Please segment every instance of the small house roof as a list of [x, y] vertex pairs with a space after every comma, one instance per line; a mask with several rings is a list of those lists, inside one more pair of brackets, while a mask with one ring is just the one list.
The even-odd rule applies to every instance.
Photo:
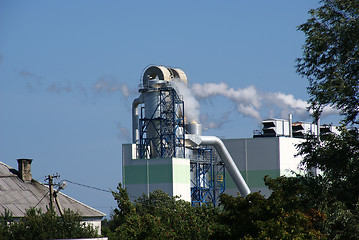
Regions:
[[[48, 208], [50, 200], [49, 191], [49, 187], [33, 179], [29, 182], [24, 182], [18, 175], [18, 171], [2, 162], [0, 162], [0, 214], [5, 214], [6, 210], [10, 211], [15, 218], [24, 217], [27, 209], [34, 208], [38, 208], [45, 212]], [[58, 200], [62, 209], [68, 209], [79, 214], [83, 218], [101, 218], [105, 216], [105, 214], [70, 197], [60, 192], [58, 194]], [[59, 211], [54, 203], [54, 209], [59, 215]]]

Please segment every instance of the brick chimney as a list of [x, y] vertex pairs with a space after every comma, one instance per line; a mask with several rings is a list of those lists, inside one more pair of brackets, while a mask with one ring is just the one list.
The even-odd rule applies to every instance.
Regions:
[[18, 163], [18, 167], [19, 177], [25, 182], [31, 182], [32, 179], [31, 168], [32, 159], [17, 159]]

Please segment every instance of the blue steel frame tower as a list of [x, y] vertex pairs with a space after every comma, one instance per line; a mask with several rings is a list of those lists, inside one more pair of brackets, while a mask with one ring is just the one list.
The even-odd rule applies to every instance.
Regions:
[[[156, 105], [152, 106], [154, 110], [150, 118], [146, 118], [145, 108], [141, 106], [141, 116], [139, 120], [139, 158], [141, 159], [145, 158], [149, 159], [158, 157], [161, 158], [174, 157], [185, 158], [185, 146], [184, 123], [184, 102], [173, 87], [168, 82], [160, 85], [156, 90], [158, 100]], [[155, 89], [141, 89], [140, 91], [145, 93]]]
[[191, 201], [193, 206], [197, 206], [206, 205], [210, 204], [214, 206], [217, 206], [219, 202], [219, 197], [225, 190], [225, 169], [224, 164], [217, 155], [214, 149], [210, 148], [202, 147], [195, 150], [196, 154], [191, 159], [190, 167], [191, 175]]

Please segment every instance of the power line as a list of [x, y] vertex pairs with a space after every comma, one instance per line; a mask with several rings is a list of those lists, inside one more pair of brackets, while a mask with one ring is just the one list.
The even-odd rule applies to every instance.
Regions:
[[[113, 194], [112, 193], [112, 191], [103, 189], [96, 187], [91, 186], [79, 183], [71, 181], [72, 180], [64, 180], [62, 181], [66, 181], [73, 184], [88, 188], [96, 190], [105, 192]], [[157, 208], [162, 208], [159, 206], [151, 205], [149, 204], [141, 203], [134, 201], [130, 200], [130, 202], [136, 205], [137, 204], [145, 206]], [[162, 202], [162, 200], [158, 199], [152, 199], [155, 200], [157, 202]], [[129, 195], [129, 197], [136, 198], [137, 198], [137, 197]]]
[[46, 197], [49, 192], [46, 192], [46, 193], [42, 198], [34, 207], [35, 209], [39, 203]]
[[69, 180], [64, 180], [62, 181], [66, 181], [73, 184], [89, 188], [94, 189], [100, 191], [109, 192], [107, 193], [112, 193], [112, 191], [107, 190], [96, 187], [91, 186], [79, 183], [74, 182]]

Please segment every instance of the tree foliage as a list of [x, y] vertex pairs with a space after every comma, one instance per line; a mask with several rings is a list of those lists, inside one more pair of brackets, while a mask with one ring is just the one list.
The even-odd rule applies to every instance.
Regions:
[[131, 204], [125, 189], [120, 185], [114, 195], [118, 203], [119, 208], [115, 210], [110, 221], [112, 228], [108, 233], [109, 239], [218, 239], [325, 239], [325, 235], [321, 231], [325, 217], [321, 212], [307, 207], [299, 197], [300, 189], [290, 188], [296, 180], [273, 180], [267, 179], [267, 184], [274, 188], [273, 194], [268, 199], [258, 193], [249, 194], [246, 198], [229, 196], [225, 194], [221, 196], [221, 205], [218, 209], [209, 206], [195, 207], [175, 197], [170, 197], [165, 193], [159, 190], [155, 191], [148, 196], [143, 195]]
[[308, 78], [310, 83], [308, 90], [311, 97], [309, 101], [314, 112], [314, 117], [319, 117], [324, 107], [328, 105], [331, 105], [338, 109], [344, 117], [345, 123], [358, 123], [359, 101], [359, 90], [358, 86], [359, 80], [359, 2], [356, 0], [321, 0], [322, 6], [316, 9], [310, 10], [311, 17], [303, 24], [297, 28], [305, 33], [306, 39], [303, 49], [303, 57], [298, 59], [297, 70], [301, 75]]
[[223, 208], [219, 215], [219, 223], [225, 225], [225, 231], [218, 231], [217, 239], [326, 239], [326, 235], [320, 231], [323, 229], [322, 224], [326, 218], [325, 214], [317, 210], [310, 207], [301, 197], [303, 189], [297, 178], [290, 178], [282, 177], [277, 179], [266, 178], [266, 183], [273, 191], [270, 197], [266, 198], [258, 193], [249, 194], [246, 198], [229, 196], [225, 194], [221, 196], [221, 205]]
[[319, 170], [319, 175], [312, 175], [309, 170], [307, 175], [302, 177], [296, 177], [299, 179], [305, 179], [301, 182], [306, 188], [305, 194], [306, 198], [310, 200], [312, 207], [324, 212], [327, 216], [324, 232], [332, 239], [359, 239], [359, 164], [359, 135], [357, 131], [349, 131], [342, 127], [340, 136], [333, 134], [322, 136], [320, 141], [315, 138], [308, 138], [307, 141], [299, 145], [300, 154], [304, 155], [302, 164], [305, 169], [315, 168]]
[[18, 221], [13, 221], [11, 216], [5, 215], [0, 218], [0, 239], [7, 240], [32, 240], [55, 239], [76, 238], [97, 237], [97, 231], [90, 226], [86, 226], [85, 224], [80, 222], [81, 218], [78, 214], [74, 213], [69, 210], [65, 211], [62, 217], [57, 216], [54, 211], [48, 211], [42, 214], [41, 210], [32, 208], [28, 210], [24, 218], [22, 218]]
[[148, 196], [144, 195], [140, 197], [131, 204], [126, 190], [119, 183], [118, 192], [113, 192], [114, 197], [118, 204], [118, 208], [113, 211], [109, 225], [110, 230], [108, 236], [112, 239], [209, 239], [213, 232], [213, 221], [216, 211], [213, 207], [199, 207], [201, 208], [192, 207], [190, 203], [179, 199], [176, 197], [170, 197], [165, 193], [159, 190], [155, 191]]
[[[359, 123], [359, 38], [359, 0], [320, 0], [321, 6], [310, 11], [311, 17], [303, 24], [298, 27], [306, 35], [303, 57], [298, 59], [297, 70], [301, 75], [309, 79], [310, 108], [314, 110], [314, 117], [318, 118], [324, 107], [330, 105], [340, 110], [344, 120], [340, 136], [335, 134], [323, 136], [321, 140], [310, 138], [299, 146], [299, 152], [304, 158], [302, 165], [308, 172], [307, 176], [297, 178], [307, 190], [303, 193], [313, 207], [325, 213], [327, 217], [324, 226], [324, 231], [330, 239], [359, 239], [359, 151], [359, 140], [357, 131], [348, 131], [345, 127], [351, 124]], [[319, 169], [320, 175], [312, 175], [309, 170], [314, 168]]]
[[349, 131], [342, 127], [340, 135], [331, 134], [322, 136], [320, 142], [316, 139], [310, 138], [305, 142], [299, 146], [300, 151], [299, 152], [303, 157], [302, 165], [307, 169], [316, 168], [320, 171], [320, 175], [313, 177], [326, 193], [322, 193], [331, 198], [332, 202], [339, 201], [343, 202], [349, 209], [354, 209], [359, 200], [359, 135], [357, 131]]

